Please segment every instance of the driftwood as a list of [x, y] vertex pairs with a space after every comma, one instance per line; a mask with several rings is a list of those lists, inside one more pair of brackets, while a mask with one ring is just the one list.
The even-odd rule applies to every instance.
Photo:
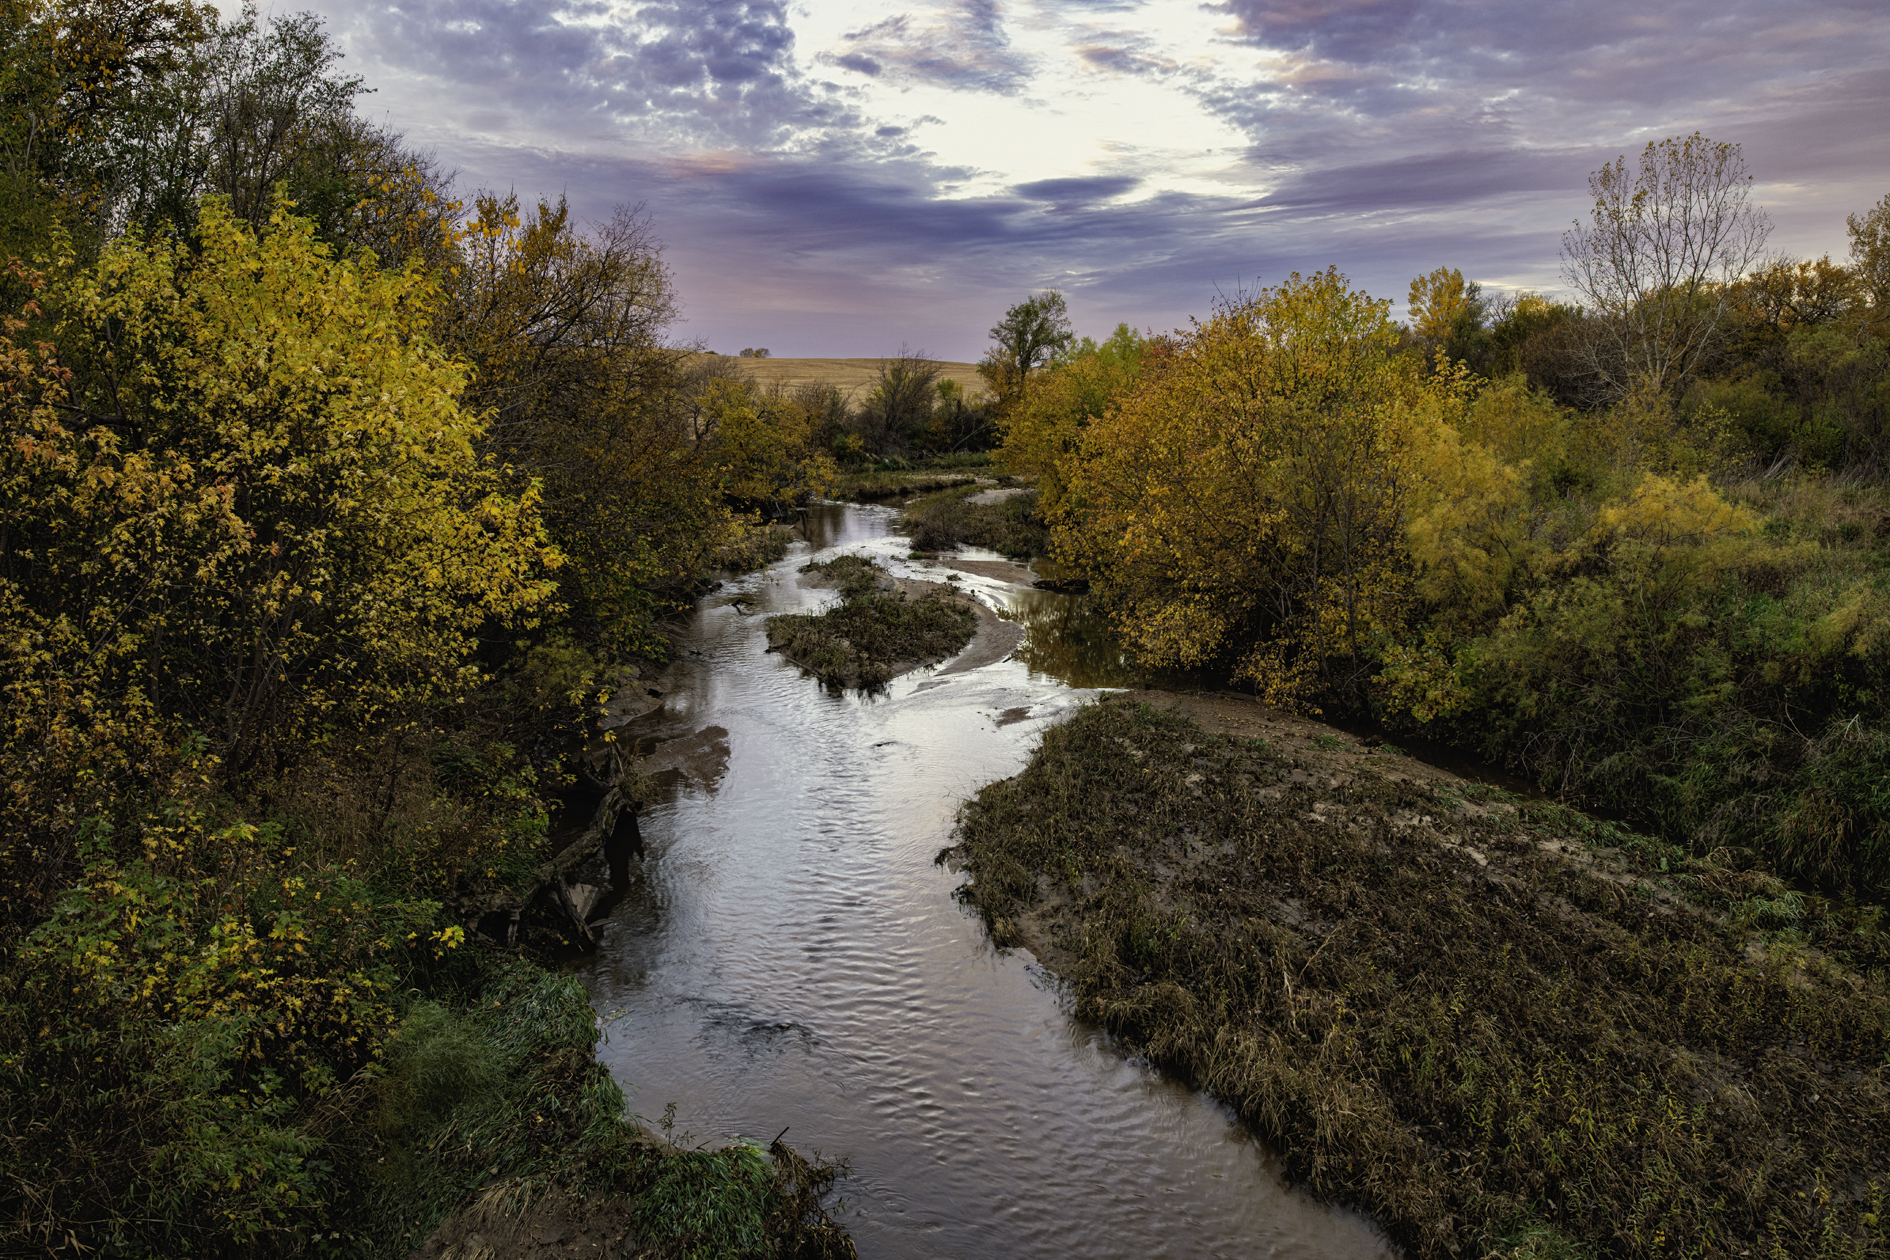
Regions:
[[[644, 854], [635, 804], [626, 789], [638, 777], [674, 770], [701, 780], [719, 776], [728, 759], [727, 730], [712, 726], [664, 744], [647, 758], [631, 759], [622, 743], [607, 733], [663, 706], [666, 688], [642, 682], [623, 690], [606, 705], [598, 723], [599, 734], [589, 739], [572, 763], [579, 784], [597, 799], [587, 819], [551, 857], [534, 869], [530, 889], [523, 894], [507, 891], [462, 896], [449, 902], [469, 932], [481, 932], [514, 947], [523, 912], [534, 904], [553, 916], [582, 950], [596, 948], [590, 920], [609, 908], [629, 881], [629, 861]], [[570, 881], [570, 873], [602, 852], [610, 864], [609, 887]]]
[[604, 790], [584, 827], [546, 861], [535, 868], [530, 889], [523, 895], [510, 891], [461, 896], [451, 903], [469, 933], [477, 931], [498, 939], [502, 919], [505, 945], [516, 946], [518, 926], [525, 909], [536, 901], [564, 920], [579, 947], [589, 951], [596, 943], [588, 921], [607, 891], [591, 884], [567, 884], [568, 873], [611, 845], [606, 842], [618, 840], [622, 823], [629, 821], [630, 840], [639, 857], [642, 849], [634, 827], [634, 804], [628, 801], [623, 790], [626, 766], [615, 744], [605, 746], [604, 755], [590, 760], [605, 777], [596, 776], [582, 763], [578, 768], [581, 783]]

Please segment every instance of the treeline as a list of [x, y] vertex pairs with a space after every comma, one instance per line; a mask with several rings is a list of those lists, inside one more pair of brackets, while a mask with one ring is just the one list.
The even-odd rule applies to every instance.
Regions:
[[[141, 0], [6, 0], [0, 7], [0, 238], [6, 318], [0, 356], [0, 1249], [12, 1254], [405, 1253], [473, 1186], [586, 1176], [595, 1191], [666, 1187], [645, 1246], [718, 1249], [728, 1229], [812, 1247], [844, 1246], [793, 1186], [753, 1187], [712, 1159], [685, 1176], [622, 1122], [622, 1095], [590, 1057], [591, 1017], [583, 992], [473, 940], [447, 903], [533, 887], [586, 716], [664, 653], [658, 623], [721, 565], [766, 557], [765, 513], [824, 484], [835, 468], [815, 408], [695, 369], [700, 357], [667, 340], [676, 298], [647, 217], [634, 209], [582, 229], [564, 204], [472, 190], [355, 110], [361, 90], [312, 16], [220, 18], [209, 6]], [[696, 1185], [739, 1189], [740, 1210], [691, 1207]]]
[[876, 462], [921, 460], [988, 451], [997, 442], [996, 411], [987, 392], [974, 392], [961, 382], [943, 377], [941, 364], [919, 351], [904, 348], [896, 355], [882, 360], [864, 393], [845, 391], [831, 384], [813, 382], [757, 389], [740, 360], [767, 356], [765, 352], [743, 351], [740, 356], [708, 355], [690, 364], [691, 379], [741, 391], [773, 416], [790, 417], [807, 448], [824, 454], [838, 470], [858, 470]]
[[1890, 736], [1883, 721], [1890, 684], [1890, 486], [1890, 198], [1849, 217], [1849, 260], [1771, 258], [1737, 147], [1694, 136], [1663, 142], [1594, 174], [1592, 219], [1564, 237], [1564, 276], [1578, 301], [1488, 297], [1447, 267], [1412, 282], [1409, 326], [1332, 269], [1231, 299], [1185, 332], [1061, 349], [1025, 373], [1003, 416], [1002, 460], [1038, 478], [1059, 556], [1085, 570], [1126, 642], [1150, 665], [1218, 670], [1278, 706], [1372, 720], [1503, 760], [1568, 799], [1621, 812], [1703, 853], [1715, 851], [1837, 889], [1880, 898], [1890, 879]]

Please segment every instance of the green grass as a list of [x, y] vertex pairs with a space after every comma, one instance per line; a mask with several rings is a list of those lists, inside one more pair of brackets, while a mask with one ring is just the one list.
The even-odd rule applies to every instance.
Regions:
[[1790, 892], [1768, 875], [1726, 867], [1549, 804], [1451, 796], [1347, 762], [1347, 782], [1292, 781], [1293, 758], [1124, 701], [1104, 701], [1052, 730], [1020, 776], [985, 788], [961, 813], [961, 854], [972, 877], [966, 892], [1000, 944], [1027, 942], [1069, 981], [1077, 1011], [1228, 1103], [1280, 1149], [1288, 1171], [1317, 1193], [1374, 1213], [1414, 1255], [1890, 1257], [1884, 1202], [1890, 1181], [1890, 940], [1876, 911]]

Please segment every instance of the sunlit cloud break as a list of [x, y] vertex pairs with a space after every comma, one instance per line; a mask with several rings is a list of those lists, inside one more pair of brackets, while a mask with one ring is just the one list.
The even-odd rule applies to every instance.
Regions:
[[694, 0], [641, 4], [418, 0], [395, 8], [331, 2], [319, 7], [386, 120], [475, 184], [568, 194], [582, 213], [603, 217], [615, 203], [644, 202], [655, 217], [689, 314], [680, 334], [716, 346], [768, 343], [779, 354], [881, 354], [907, 342], [950, 357], [974, 356], [995, 313], [1034, 287], [1063, 287], [1082, 327], [1175, 326], [1230, 288], [1335, 263], [1373, 291], [1399, 298], [1409, 277], [1446, 262], [1497, 288], [1555, 288], [1559, 234], [1583, 211], [1586, 172], [1653, 139], [1696, 131], [1742, 144], [1786, 252], [1842, 251], [1844, 217], [1890, 189], [1890, 28], [1869, 5], [1684, 2], [1663, 7], [1393, 0], [1094, 3]]

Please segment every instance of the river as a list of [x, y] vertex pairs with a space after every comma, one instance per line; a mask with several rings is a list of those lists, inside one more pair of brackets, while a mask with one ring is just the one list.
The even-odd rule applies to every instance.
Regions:
[[1019, 771], [1042, 728], [1097, 693], [1079, 686], [1132, 681], [1076, 601], [974, 575], [962, 579], [985, 603], [1026, 616], [1032, 637], [1013, 659], [961, 673], [909, 673], [878, 694], [833, 694], [765, 648], [764, 616], [816, 608], [834, 595], [800, 586], [795, 572], [812, 555], [867, 553], [900, 575], [940, 579], [939, 568], [908, 560], [888, 508], [824, 506], [809, 510], [809, 540], [783, 562], [708, 595], [675, 637], [685, 666], [661, 709], [627, 729], [644, 749], [715, 725], [726, 729], [727, 759], [659, 779], [660, 797], [641, 816], [647, 852], [592, 955], [577, 965], [607, 1028], [598, 1052], [648, 1121], [674, 1103], [675, 1134], [715, 1145], [739, 1135], [765, 1143], [784, 1126], [796, 1147], [850, 1158], [843, 1219], [864, 1258], [1394, 1257], [1397, 1253], [1367, 1218], [1322, 1206], [1282, 1183], [1274, 1157], [1219, 1105], [1130, 1057], [1098, 1029], [1072, 1019], [1053, 981], [1024, 953], [999, 953], [951, 894], [962, 878], [934, 864], [961, 801], [983, 784]]

